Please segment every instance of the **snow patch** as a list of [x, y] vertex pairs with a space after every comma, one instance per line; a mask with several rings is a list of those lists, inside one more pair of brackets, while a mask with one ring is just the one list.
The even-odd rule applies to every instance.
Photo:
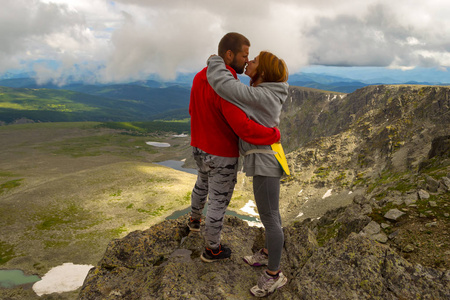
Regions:
[[81, 287], [89, 271], [93, 266], [89, 265], [75, 265], [72, 263], [64, 263], [63, 265], [55, 267], [50, 270], [43, 276], [41, 281], [36, 282], [33, 286], [34, 291], [39, 297], [45, 294], [58, 293], [73, 291]]
[[329, 189], [322, 197], [322, 199], [324, 199], [331, 196], [332, 189]]
[[169, 143], [153, 142], [146, 142], [147, 145], [149, 145], [157, 147], [170, 147], [170, 144]]
[[240, 210], [245, 212], [253, 216], [258, 216], [258, 214], [255, 210], [256, 206], [255, 202], [251, 200], [249, 200], [245, 205], [244, 207], [240, 209]]
[[263, 226], [262, 222], [252, 221], [245, 220], [243, 221], [247, 222], [250, 227], [263, 227]]

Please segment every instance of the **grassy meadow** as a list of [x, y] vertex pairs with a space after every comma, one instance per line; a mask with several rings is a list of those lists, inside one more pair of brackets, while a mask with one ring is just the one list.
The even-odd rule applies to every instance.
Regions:
[[[41, 123], [0, 126], [0, 153], [1, 157], [0, 166], [0, 269], [22, 269], [27, 274], [36, 274], [42, 276], [52, 268], [67, 262], [95, 265], [101, 258], [110, 240], [122, 237], [132, 231], [145, 229], [161, 221], [173, 212], [189, 206], [191, 192], [196, 176], [188, 173], [175, 170], [153, 163], [168, 160], [191, 160], [190, 137], [152, 130], [140, 123], [106, 124], [95, 122], [74, 123]], [[239, 200], [230, 207], [242, 207], [245, 200], [243, 193], [236, 191], [235, 198]], [[148, 141], [169, 143], [172, 147], [162, 148], [146, 145]], [[125, 127], [135, 126], [138, 130], [134, 131], [119, 129]]]
[[9, 124], [21, 119], [26, 119], [38, 122], [54, 122], [117, 121], [124, 121], [133, 120], [146, 121], [160, 119], [182, 119], [188, 117], [189, 89], [180, 87], [154, 88], [130, 85], [116, 85], [108, 87], [96, 86], [80, 86], [74, 90], [36, 88], [22, 88], [0, 87], [0, 121]]

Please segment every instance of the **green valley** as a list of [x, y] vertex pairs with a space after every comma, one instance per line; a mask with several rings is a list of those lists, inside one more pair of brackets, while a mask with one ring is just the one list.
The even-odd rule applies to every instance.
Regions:
[[78, 87], [82, 92], [74, 90], [50, 89], [39, 89], [0, 87], [0, 122], [8, 124], [23, 120], [38, 122], [54, 122], [105, 121], [148, 121], [162, 118], [169, 119], [188, 118], [187, 108], [189, 101], [189, 89], [181, 87], [154, 88], [129, 85], [114, 85], [112, 86]]

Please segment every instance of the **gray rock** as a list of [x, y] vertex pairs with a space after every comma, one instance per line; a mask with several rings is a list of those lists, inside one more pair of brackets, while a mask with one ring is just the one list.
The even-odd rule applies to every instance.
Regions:
[[366, 203], [369, 201], [363, 196], [365, 195], [355, 195], [353, 199], [353, 202], [357, 204], [361, 204]]
[[361, 214], [366, 215], [371, 214], [373, 210], [371, 205], [369, 204], [365, 204], [361, 205]]
[[389, 239], [394, 239], [398, 237], [399, 235], [399, 231], [397, 231], [399, 230], [395, 231], [388, 236]]
[[442, 187], [445, 191], [449, 191], [450, 189], [450, 179], [447, 177], [442, 177], [440, 181], [440, 187]]
[[409, 206], [414, 205], [416, 201], [415, 201], [411, 199], [405, 199], [404, 201], [405, 205]]
[[373, 235], [370, 237], [371, 239], [381, 243], [386, 243], [388, 241], [388, 237], [387, 236], [384, 232], [380, 232], [380, 233]]
[[418, 188], [422, 189], [426, 189], [427, 185], [426, 181], [424, 180], [419, 180], [417, 184]]
[[[413, 299], [420, 295], [427, 295], [431, 299], [445, 299], [450, 293], [446, 287], [448, 283], [443, 277], [443, 272], [438, 272], [422, 269], [420, 276], [416, 275], [416, 268], [389, 248], [359, 235], [353, 234], [343, 242], [332, 244], [328, 247], [318, 249], [298, 273], [294, 280], [289, 283], [289, 290], [280, 290], [276, 299], [398, 299], [399, 294], [405, 299]], [[432, 284], [434, 287], [424, 287], [424, 284]], [[424, 294], [424, 288], [428, 291], [432, 294]], [[440, 290], [441, 286], [445, 290]]]
[[392, 225], [390, 225], [386, 223], [382, 223], [380, 224], [381, 228], [385, 229], [390, 227]]
[[399, 206], [403, 204], [404, 203], [404, 199], [400, 198], [395, 198], [392, 202], [393, 204]]
[[392, 209], [388, 211], [384, 216], [386, 219], [394, 221], [398, 220], [401, 216], [405, 215], [405, 213], [397, 209]]
[[[191, 233], [187, 230], [186, 221], [187, 217], [181, 217], [176, 220], [167, 220], [144, 231], [135, 231], [123, 238], [111, 241], [101, 261], [91, 270], [86, 278], [79, 295], [79, 300], [103, 299], [254, 299], [248, 292], [260, 276], [262, 268], [251, 268], [242, 261], [242, 256], [250, 254], [264, 245], [264, 230], [260, 228], [250, 227], [244, 222], [234, 217], [226, 216], [223, 231], [222, 242], [230, 247], [233, 252], [230, 259], [210, 264], [202, 262], [199, 257], [203, 249], [203, 237], [198, 233]], [[418, 295], [426, 295], [431, 299], [448, 299], [450, 295], [448, 287], [450, 276], [448, 272], [412, 265], [388, 246], [352, 232], [338, 242], [330, 242], [324, 247], [319, 247], [311, 227], [318, 222], [305, 221], [285, 226], [285, 250], [282, 257], [281, 265], [283, 272], [288, 278], [288, 284], [271, 296], [271, 299], [396, 299], [400, 295], [405, 299], [414, 299]], [[385, 238], [379, 232], [374, 238], [382, 243]], [[359, 220], [357, 216], [350, 218], [343, 219]], [[338, 215], [345, 211], [339, 210]]]
[[370, 223], [363, 228], [362, 233], [366, 234], [364, 235], [369, 235], [369, 236], [377, 234], [381, 231], [381, 227], [377, 222], [373, 221], [370, 222]]
[[437, 226], [437, 222], [431, 222], [426, 224], [425, 225], [426, 228], [436, 227]]
[[414, 251], [415, 249], [413, 245], [409, 244], [408, 244], [401, 250], [404, 252], [409, 253]]
[[412, 200], [414, 202], [418, 200], [418, 195], [416, 191], [411, 191], [409, 192], [404, 196], [408, 199]]
[[171, 256], [169, 257], [175, 257], [188, 260], [192, 260], [191, 259], [190, 255], [191, 257], [192, 252], [191, 250], [183, 249], [177, 249], [169, 255]]
[[432, 192], [437, 192], [439, 185], [439, 181], [435, 180], [435, 179], [428, 175], [426, 175], [426, 177], [427, 189]]
[[409, 193], [404, 196], [404, 203], [409, 206], [417, 202], [418, 198], [418, 193]]
[[425, 200], [423, 199], [429, 199], [430, 197], [429, 193], [426, 191], [422, 189], [421, 188], [418, 192], [419, 199]]

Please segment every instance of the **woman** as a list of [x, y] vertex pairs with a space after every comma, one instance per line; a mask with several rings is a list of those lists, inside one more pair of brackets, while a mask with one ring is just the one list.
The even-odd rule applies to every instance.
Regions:
[[[253, 176], [253, 188], [255, 199], [260, 217], [265, 229], [265, 247], [251, 256], [244, 257], [244, 261], [252, 266], [258, 266], [267, 265], [267, 269], [262, 274], [256, 286], [252, 287], [250, 291], [255, 296], [264, 297], [286, 284], [287, 279], [280, 269], [280, 262], [284, 239], [279, 208], [280, 179], [283, 174], [283, 170], [274, 155], [270, 146], [257, 146], [240, 140], [240, 151], [244, 158], [244, 171], [247, 176]], [[279, 125], [281, 109], [288, 95], [288, 86], [287, 82], [288, 74], [286, 63], [270, 52], [262, 51], [255, 59], [249, 62], [245, 72], [251, 79], [249, 87], [235, 79], [226, 68], [222, 58], [218, 56], [211, 56], [208, 61], [207, 78], [213, 89], [223, 98], [239, 107], [247, 114], [249, 118], [267, 127], [274, 127]]]

